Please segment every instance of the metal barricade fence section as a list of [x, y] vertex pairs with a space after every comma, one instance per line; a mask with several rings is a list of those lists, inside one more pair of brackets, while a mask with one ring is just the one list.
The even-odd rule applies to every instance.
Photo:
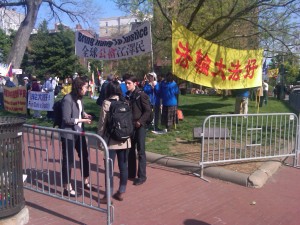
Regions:
[[[105, 142], [100, 136], [90, 133], [80, 133], [73, 131], [29, 125], [23, 125], [23, 166], [24, 172], [27, 176], [26, 182], [24, 187], [31, 190], [96, 210], [100, 211], [107, 214], [107, 224], [112, 224], [113, 220], [113, 213], [114, 209], [111, 203], [110, 197], [110, 179], [113, 179], [113, 166], [111, 161], [108, 156], [108, 150]], [[72, 188], [76, 194], [74, 197], [70, 191], [63, 191], [67, 188], [65, 184], [71, 184]], [[107, 197], [107, 204], [100, 203], [100, 198]], [[90, 186], [84, 185], [87, 180]], [[68, 152], [74, 152], [70, 155]]]
[[262, 159], [286, 157], [291, 156], [295, 157], [298, 150], [298, 146], [297, 142], [298, 138], [298, 119], [296, 115], [291, 113], [275, 113], [273, 114], [251, 114], [243, 115], [239, 114], [225, 115], [214, 115], [207, 117], [203, 123], [201, 137], [200, 165], [203, 173], [204, 166], [210, 164], [223, 163]]
[[299, 113], [300, 111], [300, 93], [298, 92], [294, 93], [291, 93], [289, 96], [289, 105], [295, 110]]

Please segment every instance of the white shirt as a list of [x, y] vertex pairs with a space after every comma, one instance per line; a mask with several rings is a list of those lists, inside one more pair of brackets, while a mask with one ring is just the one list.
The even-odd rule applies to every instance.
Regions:
[[268, 87], [269, 85], [265, 82], [263, 82], [263, 89], [264, 91], [268, 91]]
[[[77, 103], [79, 107], [79, 119], [78, 117], [79, 120], [82, 119], [82, 115], [81, 117], [82, 113], [82, 104], [81, 99], [80, 101], [78, 98]], [[82, 123], [80, 122], [81, 123], [77, 123], [79, 127], [82, 127]]]

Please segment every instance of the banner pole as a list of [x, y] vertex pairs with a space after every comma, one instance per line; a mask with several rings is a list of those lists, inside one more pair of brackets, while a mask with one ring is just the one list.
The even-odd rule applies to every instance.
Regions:
[[150, 27], [150, 37], [151, 51], [151, 63], [152, 71], [154, 71], [154, 60], [153, 53], [152, 38], [152, 29], [151, 22], [149, 19]]

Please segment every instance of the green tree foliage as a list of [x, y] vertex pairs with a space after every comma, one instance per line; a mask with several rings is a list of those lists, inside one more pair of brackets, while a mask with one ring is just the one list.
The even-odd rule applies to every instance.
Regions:
[[78, 23], [81, 21], [89, 25], [88, 20], [95, 21], [94, 16], [99, 14], [99, 8], [93, 4], [93, 0], [67, 0], [69, 1], [61, 0], [6, 0], [4, 1], [0, 1], [0, 8], [9, 9], [12, 7], [16, 7], [19, 11], [23, 10], [25, 14], [25, 18], [22, 22], [15, 36], [11, 49], [7, 58], [7, 63], [12, 62], [15, 68], [19, 68], [21, 64], [31, 33], [36, 23], [38, 13], [41, 6], [43, 4], [49, 8], [49, 12], [45, 17], [50, 20], [55, 19], [61, 23], [60, 17], [63, 15], [67, 16], [73, 22], [77, 21]]
[[153, 11], [152, 27], [153, 29], [155, 55], [170, 57], [170, 43], [172, 35], [171, 28], [172, 19], [175, 19], [196, 34], [206, 39], [218, 44], [229, 47], [241, 49], [252, 49], [263, 48], [272, 55], [274, 51], [287, 53], [292, 51], [295, 42], [295, 38], [299, 35], [300, 22], [299, 18], [300, 6], [300, 0], [251, 0], [247, 1], [227, 0], [201, 0], [197, 1], [185, 0], [114, 0], [119, 8], [128, 12], [133, 10], [140, 13], [146, 8], [144, 15], [148, 16], [150, 4]]
[[74, 48], [74, 43], [75, 35], [73, 31], [59, 27], [59, 31], [54, 33], [49, 33], [47, 26], [47, 22], [43, 21], [40, 26], [37, 34], [32, 36], [31, 40], [26, 52], [22, 66], [26, 70], [25, 72], [36, 76], [42, 79], [46, 72], [50, 72], [52, 74], [61, 78], [72, 76], [76, 71], [80, 74], [86, 73], [87, 71], [83, 69], [79, 63], [78, 59], [75, 55]]
[[299, 58], [295, 56], [295, 55], [290, 53], [290, 54], [285, 55], [281, 55], [279, 54], [275, 56], [272, 58], [270, 63], [268, 66], [269, 69], [273, 69], [278, 68], [279, 70], [279, 75], [283, 77], [285, 85], [286, 84], [293, 84], [298, 83], [296, 82], [300, 80], [300, 77]]
[[6, 63], [6, 60], [10, 49], [12, 44], [12, 40], [11, 36], [6, 35], [4, 31], [1, 28], [0, 31], [0, 63]]
[[149, 73], [149, 69], [147, 68], [151, 68], [151, 61], [149, 55], [143, 55], [145, 56], [140, 56], [134, 57], [127, 59], [119, 60], [117, 63], [117, 69], [116, 74], [121, 78], [123, 74], [128, 73], [135, 75], [139, 80], [142, 80], [145, 74]]

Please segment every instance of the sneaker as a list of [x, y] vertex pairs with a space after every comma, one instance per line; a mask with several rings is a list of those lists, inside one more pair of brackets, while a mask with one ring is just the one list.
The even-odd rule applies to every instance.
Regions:
[[133, 185], [137, 186], [142, 184], [145, 183], [146, 179], [142, 179], [138, 178], [134, 180], [136, 181], [133, 182]]

